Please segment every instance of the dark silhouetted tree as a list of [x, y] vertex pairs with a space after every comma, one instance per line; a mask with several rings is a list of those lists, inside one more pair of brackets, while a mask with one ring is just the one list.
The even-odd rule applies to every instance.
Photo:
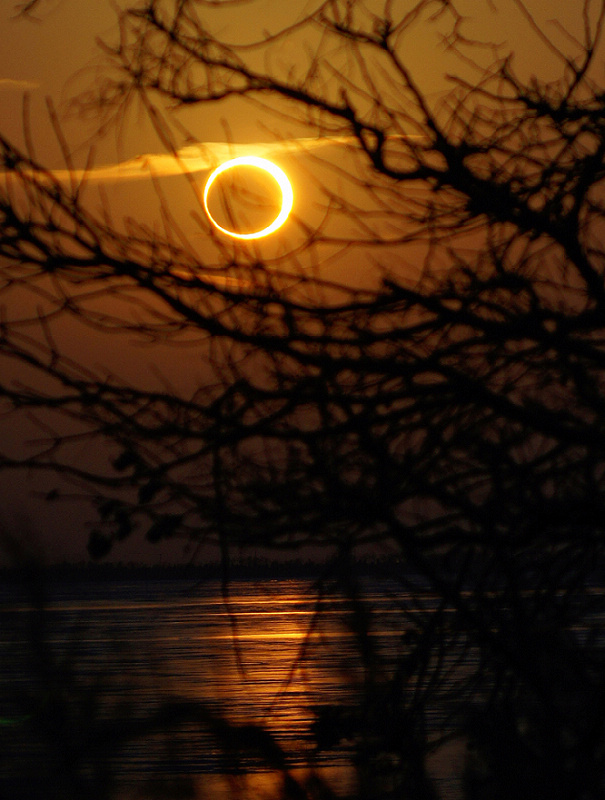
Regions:
[[[605, 524], [605, 294], [604, 205], [605, 101], [601, 86], [603, 3], [583, 3], [580, 41], [553, 24], [553, 39], [520, 0], [511, 4], [551, 64], [546, 78], [535, 77], [508, 49], [472, 35], [474, 21], [456, 0], [369, 3], [328, 1], [287, 29], [255, 44], [229, 45], [213, 34], [214, 3], [146, 1], [120, 14], [120, 38], [104, 46], [108, 71], [75, 104], [104, 128], [125, 117], [128, 102], [139, 100], [167, 148], [179, 156], [178, 111], [237, 96], [290, 119], [310, 133], [345, 143], [347, 167], [332, 166], [346, 188], [324, 189], [325, 214], [314, 228], [300, 215], [292, 245], [265, 259], [261, 246], [224, 244], [198, 215], [199, 230], [217, 247], [207, 258], [184, 236], [163, 195], [163, 232], [131, 219], [118, 226], [86, 204], [82, 179], [67, 184], [1, 136], [0, 249], [3, 302], [28, 297], [32, 314], [0, 321], [1, 393], [4, 413], [48, 415], [54, 428], [41, 448], [22, 459], [2, 457], [0, 467], [54, 471], [88, 489], [100, 519], [89, 539], [90, 554], [99, 558], [138, 528], [152, 541], [181, 536], [195, 543], [217, 542], [226, 561], [232, 547], [296, 548], [321, 545], [340, 564], [366, 546], [393, 554], [392, 580], [421, 580], [443, 603], [443, 613], [424, 620], [396, 675], [367, 689], [410, 722], [398, 739], [408, 797], [432, 797], [415, 754], [435, 747], [420, 725], [438, 697], [443, 729], [468, 739], [476, 753], [468, 765], [466, 794], [473, 798], [601, 797], [604, 791], [605, 693], [597, 602], [587, 585], [602, 576]], [[66, 354], [54, 332], [66, 321], [109, 334], [118, 329], [145, 341], [198, 346], [208, 372], [193, 393], [124, 381]], [[435, 27], [451, 64], [459, 63], [438, 92], [427, 91], [406, 50], [410, 42]], [[321, 259], [328, 251], [366, 276], [362, 287], [331, 278]], [[79, 465], [70, 454], [75, 440], [108, 455], [103, 467]], [[287, 57], [290, 39], [307, 36], [311, 46], [305, 62]], [[487, 3], [472, 12], [483, 24], [498, 8]], [[442, 690], [446, 671], [456, 689]], [[453, 664], [443, 654], [462, 653]]]

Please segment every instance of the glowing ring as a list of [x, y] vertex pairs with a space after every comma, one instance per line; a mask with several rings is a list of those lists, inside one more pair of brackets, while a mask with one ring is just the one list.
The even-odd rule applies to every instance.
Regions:
[[[223, 233], [231, 237], [246, 240], [256, 239], [267, 236], [279, 229], [287, 219], [293, 206], [293, 190], [290, 182], [284, 171], [274, 163], [266, 159], [254, 156], [243, 156], [226, 161], [214, 170], [209, 177], [205, 185], [203, 199], [205, 211], [211, 223]], [[208, 196], [211, 188], [216, 179], [224, 172], [237, 166], [249, 166], [258, 168], [268, 173], [277, 183], [281, 191], [282, 199], [280, 212], [271, 224], [264, 228], [250, 233], [239, 233], [222, 227], [213, 217], [208, 206]]]

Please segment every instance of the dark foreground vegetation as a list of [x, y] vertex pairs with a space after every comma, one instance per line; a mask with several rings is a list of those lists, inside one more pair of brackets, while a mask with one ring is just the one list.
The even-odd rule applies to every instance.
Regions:
[[[187, 114], [236, 101], [311, 138], [339, 143], [341, 162], [312, 159], [307, 187], [320, 175], [314, 223], [301, 214], [268, 247], [226, 244], [207, 224], [192, 175], [188, 230], [157, 183], [159, 224], [130, 217], [116, 224], [101, 197], [90, 203], [85, 174], [78, 173], [51, 103], [51, 115], [70, 178], [59, 178], [37, 161], [29, 129], [21, 149], [0, 134], [0, 296], [5, 307], [23, 312], [0, 315], [0, 402], [5, 423], [37, 424], [44, 434], [22, 451], [0, 449], [0, 469], [54, 477], [48, 508], [62, 495], [86, 496], [96, 517], [87, 542], [91, 558], [101, 560], [134, 535], [219, 548], [226, 591], [234, 552], [324, 550], [334, 588], [349, 599], [342, 610], [357, 638], [362, 674], [358, 715], [333, 709], [321, 716], [315, 734], [324, 742], [338, 727], [354, 740], [359, 800], [388, 797], [431, 800], [438, 795], [426, 763], [454, 735], [466, 746], [463, 791], [467, 800], [591, 800], [605, 797], [605, 662], [601, 581], [605, 564], [605, 99], [602, 86], [604, 3], [584, 1], [572, 21], [547, 22], [531, 0], [470, 5], [458, 0], [419, 0], [413, 3], [328, 0], [254, 42], [222, 39], [214, 2], [144, 0], [118, 14], [119, 33], [107, 39], [95, 83], [75, 99], [72, 108], [104, 132], [127, 124], [129, 104], [139, 102], [169, 154], [198, 139], [186, 126]], [[78, 723], [62, 714], [64, 694], [39, 624], [41, 606], [31, 619], [36, 669], [53, 713], [27, 717], [28, 737], [40, 736], [56, 748], [57, 788], [42, 770], [31, 795], [36, 766], [26, 761], [8, 796], [75, 798], [111, 795], [110, 764], [100, 759], [98, 775], [82, 754], [110, 749], [134, 734], [135, 715], [93, 726], [85, 709]], [[368, 636], [373, 606], [354, 570], [358, 552], [392, 552], [387, 575], [407, 597], [422, 588], [438, 600], [432, 612], [418, 614], [394, 669], [384, 670]], [[205, 708], [174, 698], [143, 723], [170, 739], [183, 727], [205, 725], [216, 748], [252, 748], [284, 777], [276, 790], [285, 797], [332, 797], [329, 785], [297, 783], [279, 742], [261, 727], [235, 729]], [[69, 348], [75, 333], [123, 343], [134, 341], [183, 357], [195, 347], [197, 385], [182, 388], [167, 377], [152, 385], [135, 370], [127, 378]], [[426, 56], [414, 62], [414, 42], [444, 58], [439, 80], [426, 83]], [[433, 740], [427, 732], [436, 704], [447, 711], [447, 732]], [[516, 19], [503, 42], [491, 35]], [[45, 2], [32, 0], [23, 13], [41, 11]], [[9, 720], [20, 713], [9, 698]]]

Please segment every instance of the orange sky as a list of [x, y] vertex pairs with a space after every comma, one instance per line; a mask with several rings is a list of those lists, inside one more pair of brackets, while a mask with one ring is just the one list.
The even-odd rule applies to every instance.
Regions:
[[[51, 97], [62, 115], [70, 144], [81, 146], [77, 153], [84, 162], [88, 142], [95, 131], [95, 121], [70, 120], [67, 114], [69, 98], [94, 80], [94, 72], [102, 62], [95, 41], [98, 37], [110, 42], [115, 40], [115, 13], [108, 0], [95, 0], [91, 3], [78, 0], [42, 0], [36, 15], [40, 21], [30, 21], [14, 16], [15, 0], [6, 0], [0, 9], [0, 129], [10, 137], [21, 141], [23, 90], [31, 92], [32, 124], [37, 151], [41, 159], [53, 166], [60, 166], [60, 157], [47, 121], [45, 98]], [[548, 46], [528, 26], [514, 0], [497, 0], [491, 12], [489, 3], [472, 0], [459, 0], [458, 5], [468, 16], [464, 33], [479, 38], [489, 38], [502, 44], [503, 52], [512, 49], [516, 52], [517, 65], [544, 77], [554, 65]], [[293, 22], [320, 5], [319, 0], [295, 0], [286, 4], [275, 0], [249, 0], [238, 4], [227, 2], [207, 10], [208, 25], [226, 40], [240, 43], [256, 40]], [[236, 101], [226, 101], [216, 106], [187, 112], [183, 117], [201, 143], [225, 141], [224, 122], [228, 125], [232, 140], [238, 142], [267, 141], [267, 132], [261, 125], [268, 122], [282, 138], [289, 135], [288, 123], [252, 113]], [[439, 90], [444, 71], [452, 66], [428, 25], [418, 29], [408, 43], [405, 55], [415, 66], [415, 77], [428, 92]], [[528, 0], [527, 5], [552, 41], [571, 53], [571, 43], [550, 20], [557, 18], [568, 33], [581, 37], [583, 22], [580, 13], [580, 0]], [[158, 150], [158, 142], [151, 129], [133, 116], [122, 131], [119, 148], [111, 135], [102, 145], [97, 142], [99, 163], [110, 163]], [[275, 62], [304, 61], [308, 50], [293, 36], [273, 49]], [[369, 8], [380, 9], [383, 0], [365, 0]], [[394, 6], [410, 7], [410, 0], [399, 0]], [[129, 6], [128, 0], [122, 0], [118, 5]]]
[[[60, 172], [65, 167], [48, 118], [45, 98], [52, 97], [77, 165], [84, 165], [91, 141], [96, 151], [94, 168], [89, 177], [91, 200], [98, 185], [105, 186], [117, 219], [134, 209], [140, 222], [148, 222], [158, 215], [158, 200], [151, 187], [150, 170], [168, 182], [170, 198], [202, 258], [214, 257], [209, 241], [189, 212], [199, 206], [189, 184], [178, 177], [184, 167], [202, 179], [214, 165], [232, 155], [251, 154], [272, 157], [287, 169], [293, 184], [295, 200], [293, 219], [282, 240], [295, 245], [304, 225], [314, 225], [321, 216], [321, 179], [337, 194], [345, 178], [330, 166], [344, 167], [350, 142], [340, 139], [316, 141], [313, 132], [293, 121], [264, 113], [238, 99], [191, 109], [180, 115], [196, 142], [182, 149], [180, 165], [165, 155], [150, 123], [132, 113], [117, 137], [114, 132], [101, 140], [95, 137], [97, 119], [82, 120], [70, 114], [69, 99], [92, 81], [102, 61], [94, 41], [100, 36], [111, 42], [115, 34], [115, 12], [106, 0], [42, 0], [37, 21], [14, 17], [12, 0], [5, 0], [0, 9], [0, 133], [22, 144], [23, 94], [29, 92], [32, 138], [39, 161]], [[515, 0], [494, 0], [493, 5], [475, 0], [460, 0], [459, 7], [469, 15], [465, 34], [502, 43], [501, 53], [515, 50], [515, 66], [521, 74], [557, 78], [552, 45], [571, 53], [573, 46], [568, 34], [581, 38], [583, 21], [578, 11], [579, 0], [528, 0], [527, 4], [551, 43], [528, 24]], [[320, 5], [314, 0], [253, 0], [236, 5], [228, 2], [206, 10], [212, 28], [229, 41], [244, 43], [274, 32]], [[417, 81], [429, 97], [436, 98], [443, 89], [443, 75], [455, 64], [439, 42], [438, 31], [426, 25], [410, 40], [405, 55], [412, 63]], [[35, 506], [22, 485], [0, 475], [0, 497], [11, 497], [3, 515], [24, 520]], [[80, 515], [61, 509], [45, 522], [58, 544], [52, 544], [55, 559], [73, 551], [74, 543], [57, 532], [82, 524]], [[306, 49], [294, 36], [278, 46], [274, 55], [276, 63], [303, 63]], [[340, 280], [363, 281], [364, 275], [347, 275], [344, 263], [325, 261], [326, 274]], [[102, 357], [103, 345], [90, 340], [90, 351], [97, 360]], [[45, 514], [41, 504], [31, 524], [34, 529]], [[393, 6], [410, 7], [410, 0], [394, 0]], [[384, 3], [367, 0], [365, 5], [378, 10]], [[17, 428], [9, 431], [14, 444], [22, 432]], [[82, 556], [84, 543], [80, 537], [75, 551]], [[399, 257], [399, 252], [383, 256], [386, 262]], [[338, 233], [345, 238], [351, 234], [345, 226]], [[560, 26], [548, 21], [557, 16]]]
[[[351, 143], [341, 140], [313, 142], [314, 131], [289, 119], [263, 112], [239, 98], [191, 108], [178, 114], [196, 144], [186, 143], [180, 165], [167, 155], [146, 117], [133, 109], [120, 127], [101, 138], [96, 136], [98, 118], [82, 119], [70, 111], [70, 98], [94, 84], [97, 73], [106, 63], [94, 41], [99, 37], [110, 43], [116, 38], [116, 15], [109, 0], [42, 0], [35, 11], [38, 21], [14, 17], [15, 2], [8, 0], [0, 8], [0, 131], [10, 139], [23, 143], [23, 91], [29, 92], [32, 136], [38, 160], [56, 170], [66, 169], [48, 117], [46, 98], [53, 99], [77, 167], [85, 164], [92, 144], [95, 150], [94, 167], [88, 178], [91, 185], [109, 185], [116, 219], [132, 209], [131, 195], [137, 195], [137, 210], [147, 223], [158, 216], [158, 203], [151, 190], [150, 173], [167, 176], [182, 173], [183, 167], [198, 175], [201, 185], [207, 172], [227, 157], [255, 154], [275, 158], [294, 172], [295, 216], [305, 209], [300, 221], [312, 226], [320, 216], [317, 204], [321, 202], [312, 184], [320, 173], [329, 189], [341, 186], [342, 174], [328, 172], [331, 163], [351, 173], [352, 168], [345, 154]], [[457, 5], [467, 17], [463, 30], [464, 35], [499, 42], [501, 55], [514, 50], [514, 67], [522, 74], [555, 79], [561, 75], [551, 47], [558, 46], [567, 54], [574, 50], [570, 35], [583, 36], [580, 0], [528, 0], [527, 5], [551, 43], [537, 33], [525, 19], [516, 0], [495, 0], [479, 3], [475, 0], [457, 0]], [[296, 0], [286, 3], [275, 0], [228, 1], [203, 7], [209, 28], [219, 33], [224, 40], [240, 44], [258, 40], [294, 22], [320, 5], [320, 0]], [[425, 20], [405, 39], [405, 60], [411, 64], [415, 80], [431, 100], [436, 101], [444, 89], [444, 74], [450, 72], [464, 74], [465, 66], [453, 58], [440, 38], [446, 28]], [[310, 29], [302, 42], [297, 32], [271, 47], [271, 63], [284, 71], [288, 64], [303, 65], [313, 49], [316, 29]], [[200, 205], [184, 188], [176, 201], [183, 209], [180, 219], [192, 236], [199, 236], [188, 212]], [[392, 0], [393, 13], [411, 6], [410, 0]], [[377, 12], [385, 0], [365, 0], [364, 5]], [[341, 52], [329, 55], [335, 68], [345, 60]], [[258, 51], [259, 64], [269, 50]], [[120, 0], [120, 6], [129, 6], [129, 0]]]

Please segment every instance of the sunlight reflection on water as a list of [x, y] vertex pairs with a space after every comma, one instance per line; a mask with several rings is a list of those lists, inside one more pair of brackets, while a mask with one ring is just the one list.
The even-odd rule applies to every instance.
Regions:
[[[355, 632], [342, 622], [346, 601], [340, 596], [327, 597], [318, 616], [315, 595], [304, 580], [282, 580], [259, 584], [247, 581], [232, 584], [229, 610], [225, 608], [218, 583], [193, 584], [180, 581], [129, 582], [57, 587], [47, 610], [48, 628], [53, 649], [66, 664], [71, 664], [81, 686], [95, 683], [99, 692], [98, 716], [108, 719], [153, 712], [165, 696], [195, 701], [226, 716], [234, 724], [260, 723], [275, 735], [289, 757], [289, 765], [299, 777], [309, 765], [343, 797], [353, 792], [356, 777], [351, 767], [352, 743], [344, 739], [322, 750], [315, 749], [312, 731], [318, 707], [356, 708], [358, 687], [363, 682], [364, 666], [359, 659]], [[237, 775], [229, 758], [199, 726], [183, 725], [172, 730], [167, 747], [166, 737], [147, 736], [127, 742], [112, 759], [112, 767], [123, 783], [123, 797], [172, 796], [193, 797], [274, 796], [282, 776], [265, 768], [255, 759], [242, 759]], [[382, 590], [369, 596], [379, 624], [373, 635], [387, 665], [395, 663], [402, 638], [406, 636], [405, 596], [392, 597]], [[4, 603], [0, 608], [3, 620], [3, 643], [12, 638], [11, 647], [25, 659], [27, 640], [18, 633], [28, 605]], [[440, 753], [432, 766], [444, 798], [455, 798], [458, 793], [450, 762], [461, 759], [458, 745]], [[15, 689], [24, 688], [29, 678], [16, 659], [5, 677]], [[427, 595], [423, 601], [428, 610], [435, 599]]]

